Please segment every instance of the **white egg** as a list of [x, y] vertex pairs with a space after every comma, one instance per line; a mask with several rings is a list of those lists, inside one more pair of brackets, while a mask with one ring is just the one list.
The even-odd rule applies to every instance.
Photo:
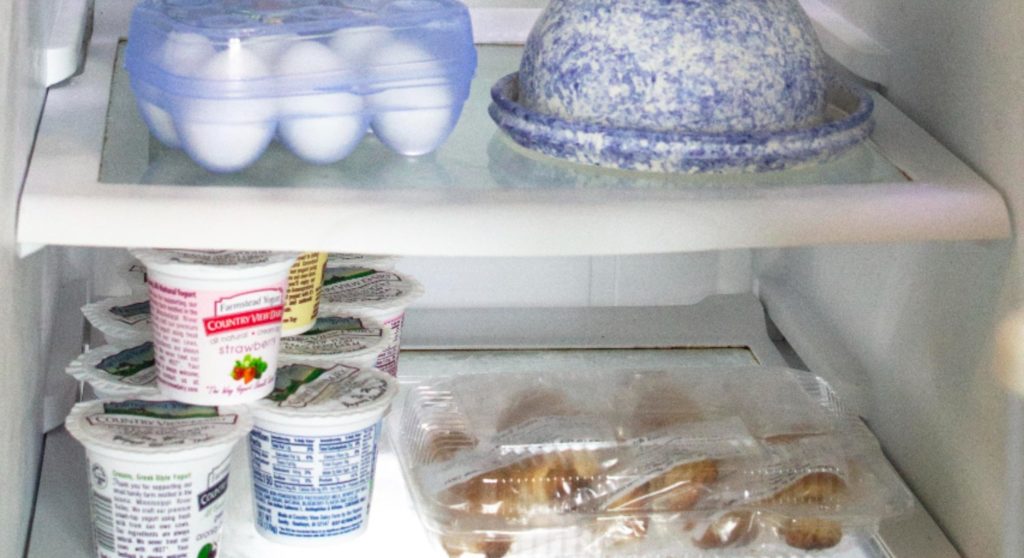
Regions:
[[274, 133], [274, 126], [270, 124], [235, 124], [192, 122], [185, 122], [181, 128], [184, 148], [194, 160], [208, 170], [223, 173], [240, 171], [257, 160], [270, 142]]
[[[298, 95], [280, 98], [279, 106], [281, 120], [279, 131], [283, 140], [296, 155], [310, 162], [321, 164], [333, 163], [346, 157], [359, 143], [367, 129], [368, 119], [365, 115], [362, 97], [346, 91]], [[344, 84], [346, 70], [352, 69], [340, 57], [327, 47], [317, 42], [307, 41], [292, 45], [278, 60], [276, 72], [279, 76], [317, 75], [330, 84]]]
[[154, 104], [140, 100], [139, 103], [139, 108], [153, 136], [162, 143], [169, 147], [175, 148], [180, 146], [180, 141], [171, 115], [166, 111]]
[[195, 75], [216, 53], [213, 43], [205, 36], [194, 33], [173, 32], [168, 35], [159, 57], [161, 66], [167, 71], [175, 75], [188, 76]]
[[243, 48], [259, 56], [268, 66], [273, 67], [283, 52], [290, 46], [301, 40], [300, 36], [296, 34], [287, 34], [262, 37], [257, 37], [245, 40], [242, 44]]
[[421, 86], [386, 90], [368, 97], [368, 101], [374, 109], [372, 127], [376, 136], [393, 150], [407, 156], [417, 156], [429, 153], [438, 148], [447, 138], [455, 124], [457, 106], [453, 106], [453, 96], [448, 86]]
[[227, 49], [218, 53], [199, 72], [199, 77], [213, 81], [236, 81], [243, 89], [238, 98], [195, 98], [182, 101], [181, 120], [178, 127], [183, 146], [194, 159], [209, 170], [217, 172], [234, 172], [246, 167], [258, 158], [272, 139], [276, 125], [276, 104], [274, 98], [245, 96], [244, 81], [268, 77], [269, 70], [259, 57], [243, 47], [239, 41], [233, 41]]
[[373, 131], [381, 141], [397, 152], [409, 156], [417, 156], [432, 152], [444, 142], [453, 127], [457, 112], [451, 87], [444, 85], [407, 86], [388, 88], [388, 80], [397, 78], [396, 74], [402, 71], [401, 65], [406, 65], [415, 72], [402, 78], [408, 79], [434, 80], [445, 75], [444, 67], [426, 50], [410, 42], [403, 41], [393, 43], [373, 52], [369, 60], [371, 71], [376, 67], [377, 86], [384, 89], [367, 97], [367, 104], [373, 114], [372, 125]]
[[389, 28], [376, 26], [357, 28], [347, 28], [337, 31], [330, 40], [330, 48], [342, 58], [348, 64], [356, 66], [366, 66], [367, 58], [373, 51], [392, 43], [393, 39]]

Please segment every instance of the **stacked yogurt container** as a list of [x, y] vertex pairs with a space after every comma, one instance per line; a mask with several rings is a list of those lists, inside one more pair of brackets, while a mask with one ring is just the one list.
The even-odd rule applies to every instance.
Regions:
[[456, 0], [373, 0], [354, 2], [335, 0], [306, 0], [295, 2], [248, 0], [142, 0], [133, 13], [125, 61], [141, 114], [155, 137], [167, 146], [184, 149], [198, 164], [213, 172], [236, 172], [256, 161], [276, 135], [296, 156], [313, 163], [326, 164], [344, 159], [358, 145], [368, 129], [393, 150], [408, 157], [430, 153], [444, 142], [458, 119], [477, 63], [468, 10]]
[[[397, 356], [398, 343], [394, 320], [382, 322], [367, 315], [319, 309], [328, 254], [145, 249], [133, 251], [140, 272], [128, 275], [133, 293], [143, 285], [149, 294], [106, 299], [83, 306], [83, 313], [109, 343], [87, 351], [69, 365], [66, 372], [91, 386], [99, 401], [79, 402], [66, 421], [69, 432], [85, 446], [89, 467], [95, 549], [99, 558], [132, 556], [131, 528], [149, 533], [139, 544], [153, 558], [184, 555], [213, 558], [223, 551], [221, 530], [225, 528], [236, 551], [249, 555], [298, 546], [333, 545], [362, 532], [367, 524], [382, 421], [399, 389], [396, 380], [376, 368], [385, 355]], [[234, 491], [252, 499], [253, 514], [224, 512], [238, 504], [225, 504], [230, 470]], [[391, 282], [418, 284], [393, 272], [359, 268], [359, 273], [342, 275], [360, 285], [380, 274]], [[330, 254], [337, 262], [394, 265], [391, 257]], [[402, 315], [410, 296], [399, 296], [388, 310]], [[181, 526], [172, 537], [155, 527], [169, 522]], [[150, 503], [144, 514], [136, 513], [141, 498]], [[398, 295], [376, 291], [388, 301]], [[179, 505], [159, 498], [171, 494]], [[248, 436], [247, 449], [235, 443]], [[367, 310], [352, 303], [350, 310]]]

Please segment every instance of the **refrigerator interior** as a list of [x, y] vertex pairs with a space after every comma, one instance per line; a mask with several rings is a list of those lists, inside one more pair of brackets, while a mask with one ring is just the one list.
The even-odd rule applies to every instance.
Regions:
[[[399, 267], [423, 279], [429, 294], [409, 315], [418, 322], [423, 346], [443, 345], [457, 330], [436, 327], [472, 308], [671, 307], [696, 304], [707, 295], [755, 295], [767, 313], [773, 334], [789, 344], [809, 368], [834, 382], [843, 396], [855, 403], [906, 480], [956, 549], [966, 557], [1020, 556], [1024, 551], [1012, 536], [1024, 519], [1012, 513], [1014, 447], [1006, 442], [1017, 424], [1010, 422], [1015, 400], [996, 380], [993, 331], [1001, 319], [1021, 302], [1020, 253], [1013, 239], [960, 240], [954, 231], [934, 240], [843, 237], [842, 231], [828, 245], [799, 247], [794, 239], [760, 248], [754, 231], [730, 244], [713, 239], [705, 246], [681, 243], [679, 255], [621, 255], [532, 258], [445, 258], [424, 251], [401, 262]], [[83, 325], [76, 308], [85, 301], [125, 290], [114, 270], [124, 251], [34, 246], [15, 234], [23, 182], [45, 93], [45, 44], [51, 36], [53, 16], [65, 2], [17, 0], [0, 5], [0, 42], [12, 53], [0, 61], [0, 95], [7, 106], [0, 120], [0, 171], [4, 204], [0, 217], [0, 284], [5, 285], [0, 340], [7, 383], [1, 405], [8, 413], [3, 439], [0, 550], [18, 556], [27, 545], [46, 429], [60, 420], [59, 411], [46, 416], [45, 409], [61, 409], [77, 395], [77, 387], [64, 378], [63, 367], [81, 348]], [[804, 3], [820, 22], [841, 23], [823, 29], [824, 42], [841, 61], [877, 84], [882, 94], [998, 190], [1013, 216], [1024, 201], [1019, 185], [1024, 182], [1024, 112], [1017, 94], [1024, 82], [1024, 4], [1011, 0], [989, 2], [966, 9], [954, 2], [812, 0]], [[48, 225], [66, 230], [74, 217], [84, 238], [101, 228], [84, 196]], [[62, 135], [37, 143], [37, 148], [75, 152], [87, 136], [76, 120], [67, 120]], [[33, 172], [45, 173], [62, 164], [74, 171], [81, 158], [33, 159]], [[928, 555], [926, 541], [903, 540], [910, 547], [896, 556]], [[956, 203], [940, 205], [944, 220], [957, 222]], [[96, 18], [118, 18], [101, 0]], [[480, 256], [485, 248], [464, 244], [465, 255]], [[514, 10], [486, 13], [511, 18], [528, 16]], [[75, 112], [74, 100], [65, 99], [59, 111]], [[353, 245], [366, 252], [381, 245]], [[839, 47], [851, 44], [863, 47], [846, 52]], [[60, 84], [50, 91], [51, 98], [62, 93]], [[771, 206], [785, 208], [793, 199]]]

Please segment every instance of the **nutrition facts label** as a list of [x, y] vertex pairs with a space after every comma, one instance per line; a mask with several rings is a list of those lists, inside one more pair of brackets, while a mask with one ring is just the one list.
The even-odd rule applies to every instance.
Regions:
[[158, 348], [156, 356], [160, 371], [159, 381], [177, 390], [194, 393], [199, 391], [199, 366], [200, 358], [198, 321], [199, 311], [196, 293], [161, 285], [150, 281], [150, 301], [154, 320], [158, 321], [158, 326], [154, 331]]
[[277, 535], [307, 538], [319, 538], [336, 536], [359, 530], [363, 526], [369, 506], [379, 433], [379, 423], [366, 429], [334, 436], [319, 437], [278, 434], [257, 428], [250, 434], [250, 443], [257, 522], [262, 529]]

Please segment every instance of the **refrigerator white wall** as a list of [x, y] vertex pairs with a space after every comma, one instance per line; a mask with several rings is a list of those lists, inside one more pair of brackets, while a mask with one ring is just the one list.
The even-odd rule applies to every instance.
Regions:
[[0, 1], [0, 157], [0, 377], [4, 386], [0, 393], [3, 426], [0, 431], [0, 548], [5, 553], [14, 548], [18, 554], [24, 546], [31, 513], [42, 444], [44, 369], [46, 314], [44, 284], [45, 261], [50, 257], [45, 251], [25, 260], [17, 260], [15, 240], [15, 223], [19, 193], [44, 92], [37, 78], [43, 62], [39, 46], [45, 34], [43, 29], [47, 14], [42, 2], [31, 0]]

